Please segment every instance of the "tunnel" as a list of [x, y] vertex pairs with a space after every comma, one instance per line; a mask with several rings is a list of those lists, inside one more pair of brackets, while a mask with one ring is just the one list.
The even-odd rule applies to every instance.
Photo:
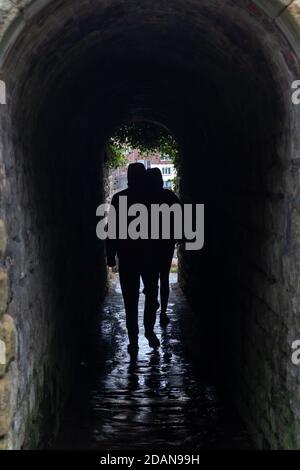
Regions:
[[299, 111], [291, 100], [291, 83], [299, 77], [299, 1], [205, 0], [6, 0], [0, 2], [0, 79], [6, 83], [6, 104], [0, 105], [1, 141], [1, 324], [10, 328], [9, 363], [1, 369], [0, 392], [7, 399], [0, 401], [0, 449], [43, 448], [59, 430], [62, 414], [71, 391], [75, 368], [89, 340], [87, 332], [106, 293], [107, 277], [103, 244], [96, 237], [96, 208], [105, 198], [107, 143], [116, 128], [124, 123], [144, 121], [163, 126], [176, 138], [179, 147], [178, 168], [180, 198], [185, 202], [205, 204], [205, 246], [200, 252], [180, 252], [180, 284], [194, 312], [194, 343], [202, 343], [201, 357], [231, 400], [252, 439], [255, 448], [290, 449], [300, 447], [299, 371], [290, 359], [292, 342], [299, 333], [300, 212], [299, 173]]

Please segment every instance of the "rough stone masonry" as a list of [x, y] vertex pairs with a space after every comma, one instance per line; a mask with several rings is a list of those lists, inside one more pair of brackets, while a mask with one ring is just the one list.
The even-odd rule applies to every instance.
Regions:
[[3, 259], [5, 255], [7, 240], [7, 236], [4, 222], [0, 219], [0, 250], [1, 260], [0, 283], [0, 339], [4, 347], [4, 354], [0, 366], [0, 449], [5, 449], [10, 447], [9, 441], [10, 439], [9, 435], [16, 405], [17, 383], [17, 369], [14, 363], [16, 356], [16, 331], [14, 321], [11, 316], [7, 314], [8, 294], [8, 279], [6, 270], [3, 267]]

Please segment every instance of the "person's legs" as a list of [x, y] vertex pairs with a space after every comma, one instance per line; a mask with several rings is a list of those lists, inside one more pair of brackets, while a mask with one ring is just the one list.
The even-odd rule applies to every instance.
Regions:
[[161, 309], [161, 315], [165, 315], [167, 311], [169, 296], [169, 290], [170, 292], [169, 285], [169, 270], [170, 268], [168, 266], [161, 269], [160, 274], [160, 289]]
[[138, 335], [139, 331], [138, 320], [138, 305], [139, 299], [140, 277], [140, 272], [138, 267], [130, 265], [130, 263], [120, 260], [119, 267], [119, 272], [121, 288], [125, 306], [126, 316], [126, 325], [128, 333], [129, 342], [132, 347], [137, 347], [138, 343]]
[[154, 332], [154, 328], [156, 319], [156, 314], [159, 307], [158, 299], [158, 286], [159, 274], [157, 270], [152, 267], [146, 267], [142, 272], [142, 277], [144, 285], [145, 300], [144, 317], [144, 321], [145, 335], [148, 340], [151, 347], [159, 347], [160, 343]]
[[170, 288], [169, 287], [169, 277], [174, 251], [174, 249], [170, 249], [168, 253], [164, 257], [161, 261], [160, 270], [160, 297], [161, 303], [160, 322], [162, 325], [166, 325], [169, 323], [169, 319], [166, 314], [168, 305]]

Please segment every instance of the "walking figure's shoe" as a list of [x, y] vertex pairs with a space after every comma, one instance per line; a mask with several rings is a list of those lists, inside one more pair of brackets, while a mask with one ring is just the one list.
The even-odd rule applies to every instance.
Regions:
[[145, 334], [147, 341], [148, 339], [149, 345], [150, 347], [156, 349], [160, 347], [160, 342], [155, 333], [154, 332], [146, 335]]
[[166, 315], [168, 314], [161, 314], [160, 317], [160, 325], [164, 327], [165, 326], [167, 326], [170, 322], [170, 320], [168, 316]]

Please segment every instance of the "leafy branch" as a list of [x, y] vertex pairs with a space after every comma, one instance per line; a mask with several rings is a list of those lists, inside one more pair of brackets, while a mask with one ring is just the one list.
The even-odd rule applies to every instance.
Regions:
[[134, 122], [120, 126], [111, 138], [109, 144], [109, 166], [112, 168], [116, 168], [123, 165], [126, 160], [126, 156], [131, 149], [139, 150], [142, 157], [146, 158], [156, 153], [160, 155], [162, 159], [171, 159], [175, 163], [176, 163], [178, 152], [178, 148], [176, 140], [162, 127], [148, 122]]

